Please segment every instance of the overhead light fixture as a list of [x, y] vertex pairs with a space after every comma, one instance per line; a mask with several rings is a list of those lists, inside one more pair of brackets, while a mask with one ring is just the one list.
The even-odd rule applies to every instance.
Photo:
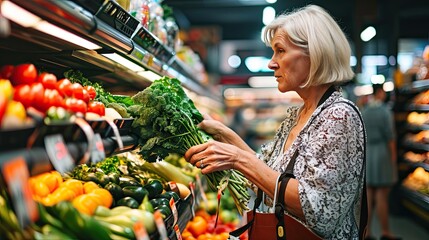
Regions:
[[277, 0], [266, 0], [267, 3], [272, 4], [277, 2]]
[[268, 6], [263, 9], [263, 17], [262, 21], [264, 25], [267, 25], [273, 21], [275, 17], [276, 13], [275, 9], [272, 7]]
[[371, 83], [374, 84], [383, 84], [385, 82], [385, 78], [384, 75], [378, 74], [380, 75], [372, 75], [371, 78]]
[[272, 72], [272, 70], [268, 68], [268, 64], [270, 60], [268, 58], [260, 56], [254, 56], [252, 57], [247, 57], [245, 60], [245, 64], [248, 69], [252, 72]]
[[373, 90], [372, 85], [363, 85], [361, 86], [356, 86], [353, 91], [356, 96], [361, 96], [368, 95], [373, 93]]
[[376, 29], [374, 27], [370, 26], [368, 27], [364, 30], [361, 32], [360, 36], [362, 41], [366, 42], [372, 39], [376, 34]]
[[389, 92], [394, 90], [394, 83], [390, 81], [389, 82], [385, 82], [383, 85], [383, 89], [385, 92]]
[[241, 62], [241, 58], [239, 56], [235, 55], [231, 55], [228, 59], [229, 60], [227, 60], [230, 67], [234, 68], [238, 68], [240, 66]]
[[248, 83], [250, 87], [255, 88], [274, 88], [278, 86], [278, 84], [275, 77], [273, 76], [253, 76], [248, 79]]
[[24, 27], [29, 28], [33, 28], [50, 35], [59, 38], [77, 45], [87, 49], [95, 50], [97, 49], [101, 49], [102, 47], [61, 28], [58, 27], [48, 22], [43, 20], [37, 16], [15, 4], [9, 1], [4, 1], [1, 5], [1, 14], [5, 17], [14, 22]]
[[107, 53], [102, 55], [114, 61], [119, 64], [124, 66], [130, 70], [134, 72], [142, 72], [146, 70], [144, 68], [129, 60], [125, 58], [118, 54], [114, 53]]
[[77, 45], [82, 47], [88, 49], [92, 50], [101, 49], [101, 47], [87, 40], [67, 31], [52, 24], [46, 21], [41, 21], [41, 22], [37, 24], [34, 28], [40, 31], [55, 37], [59, 38]]
[[138, 72], [139, 75], [143, 77], [152, 82], [161, 78], [161, 76], [151, 71], [145, 71], [141, 72]]

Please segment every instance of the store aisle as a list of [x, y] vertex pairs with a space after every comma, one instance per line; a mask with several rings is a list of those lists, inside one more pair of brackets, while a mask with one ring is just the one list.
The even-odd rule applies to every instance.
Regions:
[[[429, 240], [429, 229], [424, 229], [424, 227], [416, 222], [410, 217], [393, 215], [391, 214], [389, 218], [390, 223], [392, 232], [396, 236], [402, 237], [403, 240]], [[381, 235], [380, 228], [378, 220], [373, 218], [372, 227], [373, 236], [380, 237]]]

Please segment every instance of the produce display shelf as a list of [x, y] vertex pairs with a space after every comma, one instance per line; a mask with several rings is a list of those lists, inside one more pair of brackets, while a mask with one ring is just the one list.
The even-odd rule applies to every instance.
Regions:
[[409, 106], [409, 110], [412, 111], [425, 111], [423, 112], [429, 111], [429, 104], [410, 104]]
[[403, 162], [407, 164], [412, 169], [414, 169], [418, 167], [422, 167], [423, 168], [427, 171], [429, 171], [429, 164], [422, 162], [412, 162], [406, 159], [405, 158]]
[[412, 141], [405, 139], [403, 142], [403, 146], [410, 149], [418, 150], [429, 151], [429, 144], [421, 143], [412, 142]]
[[410, 94], [418, 93], [424, 90], [429, 89], [429, 79], [423, 79], [425, 80], [421, 80], [415, 81], [399, 89], [403, 93], [412, 93]]
[[401, 185], [400, 189], [400, 193], [402, 197], [401, 202], [403, 206], [409, 210], [415, 215], [421, 219], [425, 222], [424, 226], [429, 226], [429, 195], [426, 195], [409, 189]]
[[429, 130], [429, 124], [421, 124], [419, 125], [415, 124], [407, 124], [407, 129], [414, 132], [424, 130]]

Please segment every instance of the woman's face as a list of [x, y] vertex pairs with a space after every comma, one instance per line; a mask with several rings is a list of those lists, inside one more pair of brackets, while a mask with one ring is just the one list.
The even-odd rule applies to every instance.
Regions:
[[299, 90], [301, 85], [306, 81], [309, 71], [310, 65], [310, 61], [309, 56], [306, 55], [302, 49], [292, 44], [288, 39], [286, 35], [282, 30], [278, 30], [275, 35], [272, 41], [271, 46], [274, 52], [271, 60], [268, 65], [270, 69], [274, 70], [274, 75], [278, 83], [278, 88], [280, 92], [295, 91]]

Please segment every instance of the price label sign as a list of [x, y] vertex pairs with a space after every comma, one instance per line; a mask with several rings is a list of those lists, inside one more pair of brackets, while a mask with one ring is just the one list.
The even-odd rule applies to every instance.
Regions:
[[164, 221], [162, 217], [161, 211], [157, 210], [154, 212], [154, 216], [157, 229], [160, 235], [160, 239], [163, 240], [168, 240], [167, 232]]
[[177, 240], [182, 240], [182, 236], [178, 225], [176, 225], [178, 224], [174, 225], [174, 229], [176, 236]]
[[27, 165], [23, 157], [18, 157], [4, 163], [2, 168], [2, 172], [10, 193], [13, 202], [14, 208], [16, 215], [21, 227], [24, 228], [30, 224], [38, 219], [38, 212], [36, 204], [32, 198], [30, 188], [28, 182], [29, 178], [29, 174]]
[[55, 135], [46, 136], [44, 140], [48, 156], [52, 164], [55, 169], [56, 170], [62, 174], [66, 172], [71, 170], [74, 166], [74, 162], [65, 144], [63, 137], [59, 134], [55, 134]]
[[140, 221], [138, 221], [134, 223], [133, 228], [134, 233], [136, 238], [136, 240], [150, 240], [150, 239], [144, 226], [142, 222]]
[[176, 224], [178, 220], [178, 210], [177, 210], [175, 202], [173, 198], [171, 198], [169, 202], [170, 207], [172, 211], [174, 219], [173, 225], [177, 225]]
[[98, 133], [94, 135], [93, 143], [91, 153], [91, 159], [92, 163], [96, 163], [101, 161], [105, 159], [105, 154], [103, 142], [101, 137], [99, 133]]
[[195, 218], [195, 206], [196, 202], [195, 191], [195, 187], [193, 182], [190, 182], [189, 185], [191, 191], [192, 203], [191, 210], [193, 218], [194, 216]]

